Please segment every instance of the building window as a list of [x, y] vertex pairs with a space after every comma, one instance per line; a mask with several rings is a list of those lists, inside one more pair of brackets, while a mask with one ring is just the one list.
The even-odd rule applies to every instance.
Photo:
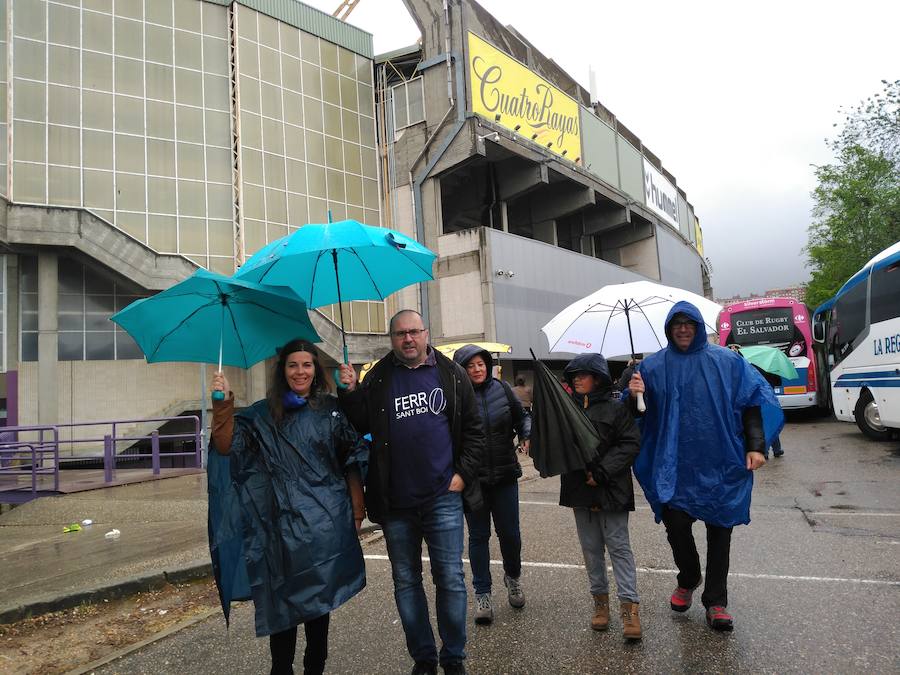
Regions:
[[58, 306], [58, 357], [59, 361], [133, 359], [143, 358], [141, 351], [130, 337], [109, 320], [110, 316], [140, 297], [113, 280], [100, 274], [76, 260], [60, 257], [58, 268], [59, 289]]
[[19, 261], [19, 301], [20, 349], [20, 361], [38, 361], [38, 273], [37, 256], [20, 256]]
[[423, 77], [420, 76], [392, 87], [392, 92], [394, 127], [397, 130], [425, 121], [424, 106], [424, 96]]

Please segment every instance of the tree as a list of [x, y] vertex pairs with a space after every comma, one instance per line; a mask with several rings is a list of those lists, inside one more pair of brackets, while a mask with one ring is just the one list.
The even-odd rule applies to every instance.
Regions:
[[843, 129], [836, 139], [828, 142], [836, 156], [836, 162], [815, 168], [818, 185], [812, 193], [815, 202], [807, 249], [812, 276], [807, 286], [807, 303], [813, 307], [832, 296], [848, 278], [863, 266], [872, 256], [900, 239], [900, 80], [893, 82], [884, 81], [884, 92], [862, 102], [848, 113]]

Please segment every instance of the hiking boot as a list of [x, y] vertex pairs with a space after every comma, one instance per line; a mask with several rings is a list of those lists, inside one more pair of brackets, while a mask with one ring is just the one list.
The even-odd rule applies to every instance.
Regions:
[[623, 637], [628, 640], [640, 640], [642, 637], [642, 629], [638, 611], [639, 607], [639, 603], [628, 602], [622, 601], [620, 610], [623, 627]]
[[729, 631], [733, 630], [733, 618], [726, 610], [725, 606], [711, 606], [706, 611], [706, 621], [710, 628], [721, 631]]
[[524, 607], [525, 603], [525, 596], [521, 586], [520, 579], [511, 577], [508, 575], [504, 575], [504, 584], [508, 590], [508, 600], [511, 607], [519, 609]]
[[679, 586], [674, 591], [670, 599], [670, 603], [671, 609], [677, 612], [685, 612], [691, 607], [692, 601], [692, 595], [697, 586], [693, 588], [684, 588]]
[[411, 672], [411, 675], [437, 675], [437, 664], [432, 662], [417, 661], [414, 666]]
[[490, 593], [476, 594], [475, 611], [475, 624], [490, 624], [493, 620], [493, 610], [491, 597]]
[[455, 662], [447, 663], [442, 666], [445, 675], [466, 675], [466, 670], [463, 662], [459, 661], [460, 662]]
[[594, 612], [591, 621], [591, 629], [598, 631], [603, 631], [608, 629], [609, 623], [609, 598], [608, 594], [593, 594], [594, 602]]

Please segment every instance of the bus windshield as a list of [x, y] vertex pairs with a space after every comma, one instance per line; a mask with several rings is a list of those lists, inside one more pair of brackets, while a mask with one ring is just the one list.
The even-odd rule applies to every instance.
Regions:
[[720, 315], [720, 343], [725, 346], [735, 344], [742, 346], [764, 345], [780, 349], [790, 357], [806, 356], [811, 343], [809, 332], [809, 316], [807, 308], [799, 301], [789, 298], [763, 298], [734, 304], [726, 307]]
[[797, 373], [797, 377], [789, 380], [767, 374], [763, 374], [773, 387], [783, 408], [801, 408], [822, 405], [821, 398], [817, 392], [817, 370], [812, 349], [809, 312], [803, 303], [793, 298], [759, 298], [726, 306], [719, 316], [719, 339], [722, 346], [736, 345], [740, 347], [763, 346], [781, 350], [789, 358]]

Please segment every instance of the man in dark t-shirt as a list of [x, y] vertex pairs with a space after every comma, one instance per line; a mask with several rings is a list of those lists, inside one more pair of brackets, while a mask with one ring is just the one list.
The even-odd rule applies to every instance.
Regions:
[[[428, 345], [428, 332], [418, 311], [402, 310], [390, 320], [391, 351], [374, 366], [360, 386], [353, 366], [341, 365], [340, 380], [347, 388], [338, 392], [342, 408], [360, 433], [372, 433], [373, 441], [366, 487], [366, 503], [369, 519], [382, 525], [392, 569], [396, 600], [409, 652], [415, 663], [412, 673], [436, 673], [439, 662], [445, 673], [465, 673], [466, 613], [467, 600], [462, 560], [463, 544], [463, 507], [473, 510], [481, 507], [480, 485], [477, 477], [486, 441], [471, 382], [463, 369]], [[439, 653], [436, 647], [423, 585], [421, 557], [423, 541], [427, 544], [436, 588], [438, 631], [443, 641]]]

